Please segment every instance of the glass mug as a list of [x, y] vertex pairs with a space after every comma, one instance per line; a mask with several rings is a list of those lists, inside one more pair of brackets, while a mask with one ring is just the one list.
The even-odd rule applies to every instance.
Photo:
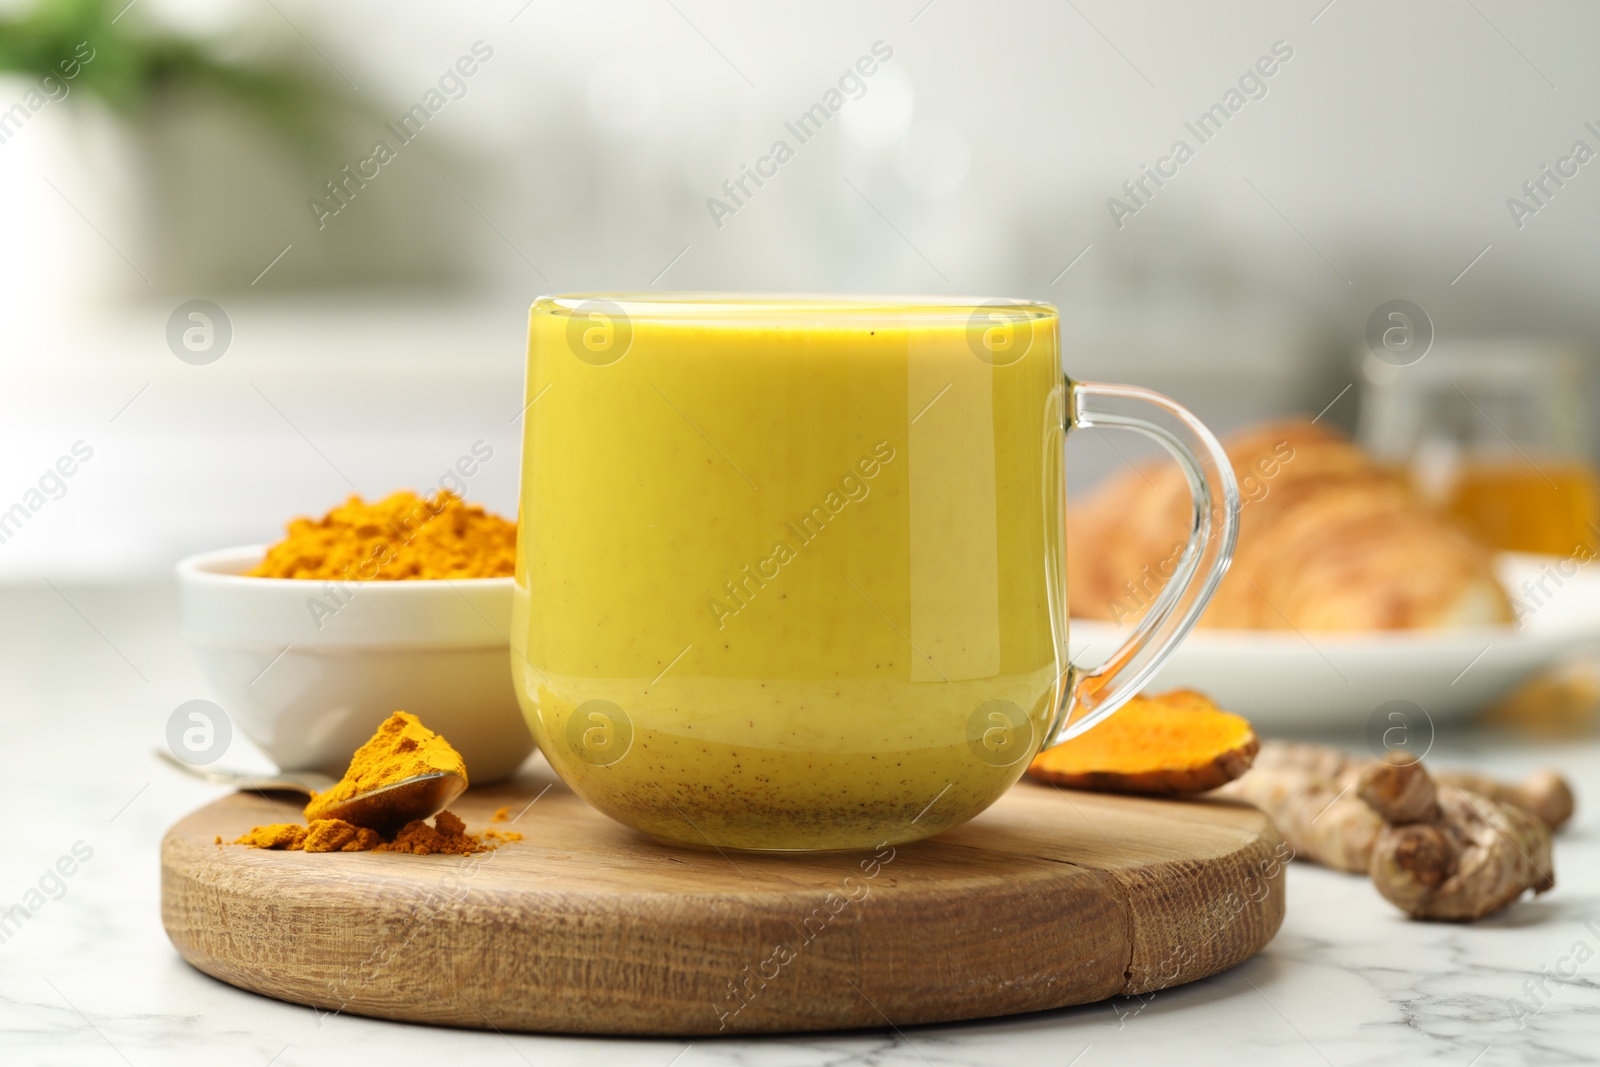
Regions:
[[[537, 742], [562, 780], [604, 814], [662, 840], [725, 850], [861, 849], [927, 837], [976, 816], [1014, 784], [1036, 753], [1098, 723], [1139, 690], [1200, 615], [1231, 559], [1239, 495], [1218, 442], [1187, 410], [1148, 390], [1069, 381], [1059, 367], [1056, 309], [1046, 303], [652, 294], [542, 297], [531, 308], [511, 660], [519, 700]], [[1159, 440], [1186, 468], [1195, 502], [1191, 539], [1173, 577], [1127, 643], [1099, 668], [1068, 666], [1063, 443], [1070, 429], [1087, 425], [1128, 428]], [[1132, 403], [1163, 411], [1175, 429], [1117, 410]]]

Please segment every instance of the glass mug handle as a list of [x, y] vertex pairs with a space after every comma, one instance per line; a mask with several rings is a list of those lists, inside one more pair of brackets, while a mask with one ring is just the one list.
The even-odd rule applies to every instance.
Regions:
[[[1066, 431], [1096, 427], [1130, 430], [1156, 440], [1177, 460], [1187, 479], [1192, 501], [1192, 518], [1187, 543], [1172, 575], [1128, 640], [1101, 664], [1091, 668], [1068, 666], [1063, 711], [1049, 746], [1079, 735], [1105, 719], [1140, 691], [1198, 621], [1229, 567], [1237, 540], [1240, 497], [1230, 462], [1217, 438], [1189, 411], [1163, 395], [1134, 386], [1067, 381]], [[1158, 409], [1176, 421], [1192, 442], [1148, 419], [1118, 411], [1114, 401], [1129, 401]], [[1201, 457], [1211, 461], [1221, 492], [1220, 509]]]

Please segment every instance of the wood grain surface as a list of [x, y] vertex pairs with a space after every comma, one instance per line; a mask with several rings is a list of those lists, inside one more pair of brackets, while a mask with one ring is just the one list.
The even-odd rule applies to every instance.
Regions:
[[1157, 800], [1073, 792], [1024, 780], [979, 818], [927, 841], [869, 852], [789, 856], [703, 851], [659, 844], [605, 818], [566, 789], [541, 761], [522, 779], [466, 794], [451, 807], [478, 833], [496, 808], [507, 804], [525, 840], [476, 857], [269, 852], [213, 843], [299, 812], [290, 795], [233, 794], [190, 814], [168, 831], [162, 846], [162, 913], [168, 936], [188, 962], [225, 982], [272, 997], [367, 1016], [501, 1030], [668, 1035], [856, 1028], [956, 1020], [1035, 1011], [1154, 990], [1206, 977], [1249, 958], [1270, 940], [1283, 920], [1285, 847], [1271, 822], [1254, 809], [1223, 800]]

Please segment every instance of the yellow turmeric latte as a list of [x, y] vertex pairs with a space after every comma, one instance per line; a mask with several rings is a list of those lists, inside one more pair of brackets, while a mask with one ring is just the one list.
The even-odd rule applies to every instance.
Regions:
[[247, 576], [303, 579], [382, 580], [455, 579], [510, 576], [514, 571], [516, 525], [443, 489], [430, 498], [403, 490], [370, 504], [355, 495], [320, 519], [297, 518], [289, 524], [287, 537], [270, 548], [259, 565], [246, 572]]
[[866, 848], [928, 836], [976, 815], [1018, 780], [1057, 707], [1066, 631], [1059, 610], [1064, 514], [1060, 473], [1064, 392], [1054, 309], [1027, 304], [1001, 322], [970, 306], [890, 302], [643, 297], [626, 301], [626, 352], [608, 361], [594, 348], [624, 333], [565, 298], [542, 298], [532, 310], [527, 400], [550, 390], [525, 416], [521, 533], [509, 655], [521, 705], [542, 751], [576, 793], [619, 821], [670, 841], [751, 849]]

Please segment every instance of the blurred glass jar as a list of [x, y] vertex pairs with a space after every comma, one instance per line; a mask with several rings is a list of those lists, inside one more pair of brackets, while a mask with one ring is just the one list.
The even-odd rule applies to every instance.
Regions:
[[1509, 551], [1569, 555], [1583, 547], [1600, 551], [1600, 478], [1591, 459], [1589, 368], [1583, 354], [1573, 347], [1540, 342], [1501, 341], [1433, 345], [1426, 358], [1401, 366], [1390, 351], [1383, 358], [1364, 348], [1357, 354], [1363, 386], [1359, 437], [1372, 454], [1407, 470], [1423, 494], [1462, 519], [1492, 547]]

